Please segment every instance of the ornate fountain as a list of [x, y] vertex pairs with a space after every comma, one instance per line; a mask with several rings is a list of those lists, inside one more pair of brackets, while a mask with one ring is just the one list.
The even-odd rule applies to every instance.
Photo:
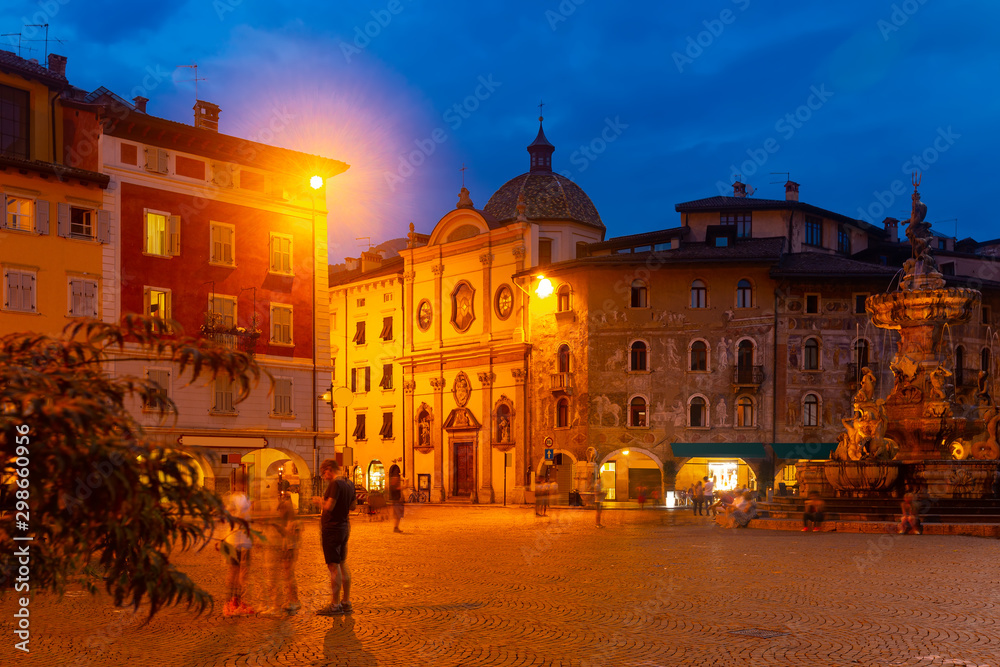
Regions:
[[842, 420], [845, 429], [829, 462], [800, 464], [800, 481], [808, 487], [842, 496], [863, 497], [898, 497], [904, 490], [921, 491], [934, 498], [980, 498], [989, 494], [1000, 451], [997, 440], [998, 411], [988, 390], [986, 372], [980, 375], [976, 406], [957, 402], [944, 335], [946, 327], [967, 323], [980, 303], [982, 294], [972, 289], [947, 286], [930, 251], [930, 225], [924, 221], [927, 209], [918, 193], [919, 176], [913, 176], [912, 214], [906, 232], [914, 254], [905, 264], [898, 291], [869, 296], [865, 305], [875, 327], [899, 331], [898, 349], [890, 365], [894, 386], [886, 399], [876, 398], [876, 378], [870, 369], [864, 367], [859, 389], [853, 399], [853, 415]]

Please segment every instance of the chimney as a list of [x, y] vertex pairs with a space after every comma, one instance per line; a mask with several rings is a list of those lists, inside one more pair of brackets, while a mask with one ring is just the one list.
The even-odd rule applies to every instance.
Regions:
[[733, 184], [734, 192], [734, 197], [743, 198], [747, 196], [746, 184], [739, 181], [737, 181]]
[[51, 53], [48, 56], [48, 67], [49, 71], [58, 76], [65, 78], [65, 74], [67, 61], [67, 57]]
[[345, 257], [345, 266], [347, 271], [352, 271], [357, 269], [359, 265], [359, 260], [356, 258]]
[[135, 109], [143, 113], [146, 113], [146, 106], [149, 100], [149, 99], [142, 96], [137, 96], [132, 99]]
[[799, 201], [799, 189], [800, 185], [790, 180], [785, 183], [785, 195], [786, 201]]
[[218, 121], [220, 112], [220, 108], [214, 104], [197, 99], [193, 109], [195, 112], [194, 126], [197, 128], [218, 132]]
[[371, 250], [361, 252], [360, 262], [361, 264], [361, 269], [362, 273], [380, 268], [382, 263], [382, 258], [379, 251]]
[[889, 242], [895, 243], [899, 242], [898, 230], [899, 220], [892, 217], [886, 217], [883, 222], [884, 228]]

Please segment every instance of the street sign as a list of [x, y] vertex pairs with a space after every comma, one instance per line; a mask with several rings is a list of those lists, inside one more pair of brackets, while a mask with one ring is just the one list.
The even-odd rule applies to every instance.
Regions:
[[543, 451], [545, 451], [544, 457], [546, 461], [552, 461], [554, 458], [554, 449], [552, 448], [547, 448]]

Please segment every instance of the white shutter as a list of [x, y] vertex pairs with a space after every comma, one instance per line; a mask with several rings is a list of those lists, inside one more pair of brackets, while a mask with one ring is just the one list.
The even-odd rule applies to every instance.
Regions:
[[23, 309], [33, 312], [36, 310], [34, 292], [35, 277], [33, 274], [21, 273], [21, 287], [22, 303]]
[[167, 254], [173, 256], [178, 256], [180, 253], [180, 235], [181, 227], [179, 215], [168, 215], [167, 234]]
[[35, 228], [37, 232], [42, 235], [49, 235], [49, 202], [45, 200], [35, 200], [35, 213], [36, 217], [35, 222]]
[[62, 237], [70, 237], [71, 215], [70, 204], [60, 202], [57, 206], [57, 212], [58, 235]]
[[162, 149], [157, 149], [157, 169], [158, 173], [164, 174], [168, 174], [168, 154], [166, 150]]
[[98, 222], [97, 227], [97, 240], [101, 243], [110, 243], [110, 211], [102, 210], [97, 213]]
[[157, 149], [147, 147], [144, 149], [145, 157], [145, 169], [149, 171], [157, 171]]
[[86, 281], [84, 284], [84, 297], [85, 309], [84, 314], [89, 317], [97, 318], [98, 314], [97, 283], [93, 281]]

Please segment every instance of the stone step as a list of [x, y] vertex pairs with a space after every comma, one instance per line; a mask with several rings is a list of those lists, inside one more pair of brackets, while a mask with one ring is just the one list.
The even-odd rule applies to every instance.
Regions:
[[[923, 523], [923, 535], [959, 535], [992, 538], [1000, 538], [1000, 523], [952, 523]], [[838, 532], [895, 535], [898, 523], [894, 521], [824, 521], [821, 525], [821, 532]], [[747, 527], [754, 529], [794, 531], [801, 531], [802, 527], [801, 519], [764, 518], [754, 518]], [[915, 539], [919, 537], [915, 535], [898, 536], [902, 539]]]

